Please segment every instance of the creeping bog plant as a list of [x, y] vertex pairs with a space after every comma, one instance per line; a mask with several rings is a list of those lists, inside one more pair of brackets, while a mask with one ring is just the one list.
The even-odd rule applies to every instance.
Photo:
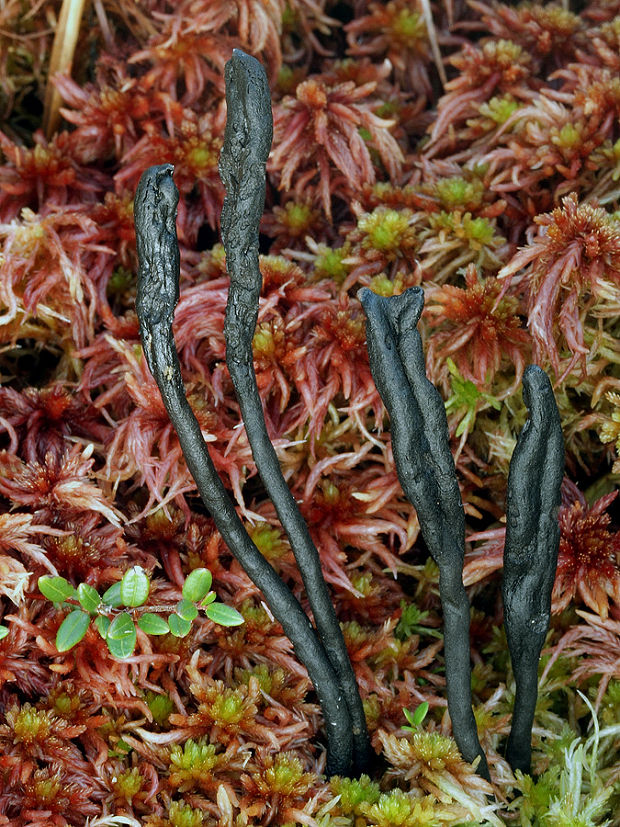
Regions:
[[149, 635], [164, 635], [169, 633], [177, 637], [185, 637], [190, 631], [192, 622], [202, 610], [208, 619], [223, 626], [234, 626], [243, 623], [243, 617], [233, 608], [217, 602], [215, 592], [211, 591], [212, 573], [203, 568], [193, 570], [183, 583], [181, 600], [171, 606], [149, 605], [150, 579], [141, 567], [137, 566], [128, 570], [120, 581], [111, 586], [101, 595], [88, 583], [81, 583], [75, 588], [63, 577], [45, 575], [38, 582], [40, 592], [60, 609], [69, 609], [56, 634], [56, 647], [60, 653], [71, 649], [83, 639], [92, 621], [113, 656], [125, 659], [133, 654], [136, 643], [136, 626]]

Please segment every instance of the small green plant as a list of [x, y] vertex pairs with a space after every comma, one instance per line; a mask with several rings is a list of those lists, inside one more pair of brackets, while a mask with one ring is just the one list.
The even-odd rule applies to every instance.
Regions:
[[415, 634], [424, 635], [441, 639], [443, 637], [441, 630], [424, 625], [424, 621], [428, 618], [429, 612], [420, 610], [415, 603], [407, 605], [403, 599], [400, 604], [402, 611], [401, 617], [395, 630], [395, 637], [399, 640], [403, 641]]
[[490, 406], [496, 410], [501, 410], [501, 403], [490, 394], [479, 390], [473, 382], [467, 379], [463, 378], [452, 358], [447, 358], [446, 363], [451, 376], [452, 394], [444, 404], [446, 412], [450, 414], [457, 411], [464, 411], [454, 435], [458, 437], [473, 430], [477, 413], [482, 409]]
[[82, 583], [76, 588], [63, 577], [45, 575], [38, 579], [40, 593], [59, 607], [71, 609], [59, 627], [56, 637], [56, 646], [59, 652], [68, 651], [83, 639], [92, 621], [100, 634], [106, 641], [110, 653], [117, 658], [127, 658], [134, 652], [137, 635], [136, 626], [148, 635], [161, 635], [170, 633], [177, 637], [184, 637], [190, 632], [192, 622], [202, 609], [210, 620], [222, 626], [235, 626], [243, 623], [243, 616], [233, 608], [217, 602], [215, 592], [211, 591], [212, 575], [208, 569], [198, 568], [189, 574], [182, 587], [182, 599], [173, 606], [146, 607], [150, 591], [150, 578], [140, 566], [134, 566], [126, 572], [121, 580], [114, 584], [101, 595], [90, 585]]
[[408, 709], [404, 707], [403, 711], [404, 715], [410, 725], [403, 725], [402, 729], [413, 732], [417, 731], [427, 715], [429, 708], [429, 703], [426, 700], [417, 707], [413, 713]]

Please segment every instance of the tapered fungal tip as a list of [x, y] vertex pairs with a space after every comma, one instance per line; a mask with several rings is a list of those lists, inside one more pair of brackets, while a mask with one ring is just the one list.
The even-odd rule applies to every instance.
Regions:
[[142, 175], [136, 190], [134, 201], [134, 215], [137, 231], [144, 231], [146, 225], [150, 220], [162, 207], [171, 212], [175, 212], [179, 198], [179, 194], [173, 179], [174, 166], [169, 163], [148, 167]]
[[415, 286], [408, 289], [398, 296], [391, 297], [392, 300], [388, 307], [393, 309], [393, 314], [398, 320], [398, 324], [401, 329], [410, 328], [414, 328], [417, 324], [420, 318], [424, 305], [424, 290], [420, 287]]
[[531, 410], [532, 406], [541, 403], [545, 404], [553, 394], [550, 380], [545, 371], [537, 365], [529, 365], [524, 372], [522, 381], [523, 393], [523, 400], [528, 409]]
[[252, 73], [255, 76], [257, 72], [261, 75], [264, 71], [264, 67], [258, 59], [238, 48], [234, 48], [231, 57], [226, 64], [225, 69], [228, 73], [241, 71], [245, 70], [246, 74]]
[[150, 183], [160, 185], [173, 176], [174, 166], [168, 162], [163, 164], [150, 166], [143, 173], [140, 180], [140, 185], [144, 183]]
[[422, 288], [415, 286], [404, 291], [403, 293], [391, 296], [383, 296], [374, 292], [370, 288], [364, 287], [360, 288], [357, 293], [357, 297], [364, 307], [381, 304], [387, 307], [398, 308], [400, 312], [405, 308], [409, 308], [413, 307], [422, 309], [424, 302], [424, 292]]
[[372, 297], [377, 294], [374, 294], [370, 289], [366, 287], [361, 287], [357, 292], [357, 297], [360, 302], [365, 309], [367, 303], [372, 301]]

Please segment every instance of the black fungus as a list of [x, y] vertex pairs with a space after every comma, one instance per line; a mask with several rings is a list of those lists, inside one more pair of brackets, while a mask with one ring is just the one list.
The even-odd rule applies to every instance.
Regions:
[[344, 639], [321, 568], [320, 558], [304, 520], [283, 476], [276, 453], [267, 431], [253, 364], [252, 341], [256, 326], [262, 278], [258, 260], [259, 226], [265, 198], [265, 166], [272, 140], [272, 119], [270, 95], [264, 68], [255, 58], [236, 49], [226, 68], [227, 122], [224, 143], [220, 158], [220, 174], [227, 191], [220, 222], [230, 282], [225, 323], [226, 359], [257, 469], [288, 537], [303, 580], [320, 639], [335, 671], [351, 717], [354, 751], [354, 772], [369, 772], [373, 755], [362, 703]]
[[564, 446], [560, 417], [549, 379], [540, 367], [532, 365], [525, 370], [523, 378], [523, 397], [529, 412], [529, 417], [519, 437], [510, 462], [506, 514], [507, 518], [502, 591], [504, 606], [504, 622], [516, 686], [512, 725], [506, 755], [512, 768], [530, 774], [531, 754], [531, 736], [538, 689], [538, 663], [550, 622], [551, 596], [556, 571], [560, 534], [558, 515], [560, 503], [560, 489], [564, 466]]
[[254, 583], [260, 588], [270, 609], [291, 641], [298, 657], [305, 666], [317, 693], [325, 719], [328, 751], [327, 774], [346, 774], [351, 771], [353, 756], [352, 728], [348, 707], [342, 695], [336, 675], [317, 635], [302, 607], [250, 538], [212, 462], [198, 423], [187, 401], [172, 331], [172, 320], [179, 293], [179, 252], [175, 226], [178, 192], [172, 179], [172, 165], [165, 164], [146, 169], [137, 188], [134, 209], [139, 265], [138, 292], [136, 302], [143, 348], [150, 369], [158, 385], [164, 404], [178, 436], [185, 459], [201, 496], [226, 544]]
[[450, 451], [447, 421], [443, 402], [437, 390], [426, 376], [422, 344], [417, 325], [425, 301], [422, 288], [414, 287], [397, 296], [384, 298], [363, 287], [358, 294], [367, 317], [367, 343], [371, 369], [375, 383], [390, 416], [393, 452], [398, 476], [406, 496], [416, 509], [424, 541], [439, 568], [439, 589], [444, 621], [444, 649], [448, 704], [454, 737], [464, 759], [471, 762], [479, 757], [478, 772], [489, 779], [487, 762], [479, 741], [472, 707], [469, 629], [469, 603], [462, 579], [465, 533], [464, 513], [452, 455]]

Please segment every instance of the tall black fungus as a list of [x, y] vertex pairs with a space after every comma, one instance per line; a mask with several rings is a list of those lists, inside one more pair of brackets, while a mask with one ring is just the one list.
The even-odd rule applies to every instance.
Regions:
[[137, 307], [142, 344], [149, 367], [159, 387], [164, 404], [177, 433], [184, 456], [201, 496], [225, 542], [253, 582], [261, 589], [272, 612], [293, 644], [296, 654], [305, 666], [316, 690], [325, 717], [328, 751], [327, 774], [348, 774], [352, 769], [353, 747], [349, 710], [340, 690], [339, 682], [323, 646], [302, 607], [249, 537], [221, 480], [215, 470], [197, 420], [187, 401], [172, 331], [172, 320], [179, 293], [179, 254], [175, 224], [178, 193], [172, 179], [172, 165], [166, 164], [146, 169], [135, 192], [134, 211], [139, 265]]
[[[320, 558], [282, 474], [266, 428], [253, 366], [252, 346], [262, 279], [258, 265], [258, 228], [265, 197], [265, 164], [271, 143], [272, 125], [269, 91], [264, 70], [256, 60], [236, 49], [226, 67], [227, 127], [219, 169], [227, 191], [221, 222], [231, 283], [225, 321], [226, 357], [256, 464], [295, 554], [316, 623], [316, 630], [299, 603], [250, 538], [212, 462], [197, 421], [186, 399], [171, 324], [179, 293], [179, 252], [175, 226], [178, 197], [170, 163], [148, 168], [136, 190], [134, 209], [139, 264], [137, 309], [144, 352], [200, 494], [225, 542], [254, 583], [261, 589], [272, 612], [283, 627], [315, 687], [327, 726], [327, 774], [358, 774], [371, 768], [372, 753], [361, 701], [346, 647], [321, 569]], [[367, 343], [373, 377], [391, 418], [393, 450], [399, 479], [406, 494], [416, 508], [424, 540], [439, 568], [448, 702], [455, 739], [466, 761], [479, 760], [478, 771], [489, 779], [488, 765], [478, 739], [470, 690], [469, 604], [462, 580], [465, 522], [442, 399], [426, 376], [421, 340], [416, 326], [424, 304], [423, 290], [414, 287], [399, 296], [383, 298], [364, 288], [358, 293], [367, 316]], [[537, 694], [537, 666], [548, 627], [559, 540], [558, 513], [564, 454], [560, 419], [547, 375], [538, 367], [531, 366], [524, 372], [524, 397], [530, 416], [518, 440], [509, 469], [503, 591], [506, 631], [516, 682], [516, 698], [507, 754], [511, 767], [530, 772], [531, 734]]]
[[350, 713], [353, 737], [355, 771], [361, 773], [370, 770], [372, 752], [362, 703], [344, 639], [322, 572], [319, 555], [297, 505], [283, 477], [276, 453], [267, 431], [253, 365], [252, 341], [256, 327], [262, 278], [259, 268], [258, 249], [259, 226], [265, 198], [265, 166], [272, 141], [272, 118], [270, 93], [264, 68], [256, 59], [236, 49], [226, 67], [227, 120], [224, 143], [220, 158], [220, 174], [227, 191], [221, 217], [221, 230], [230, 282], [225, 323], [226, 359], [257, 469], [288, 537], [302, 577], [319, 636], [336, 674]]
[[556, 569], [560, 535], [558, 513], [564, 464], [564, 447], [560, 417], [548, 376], [537, 366], [528, 366], [523, 377], [523, 397], [529, 411], [529, 417], [519, 437], [510, 463], [507, 502], [507, 519], [502, 588], [505, 628], [516, 684], [516, 692], [512, 725], [506, 754], [511, 767], [529, 774], [531, 759], [531, 735], [538, 689], [537, 667], [550, 621], [551, 597]]
[[423, 538], [440, 572], [439, 588], [444, 620], [444, 648], [448, 704], [455, 739], [463, 757], [470, 762], [480, 757], [478, 771], [489, 779], [487, 762], [479, 741], [472, 708], [469, 630], [469, 603], [462, 579], [464, 556], [465, 520], [453, 458], [450, 451], [447, 421], [443, 402], [437, 390], [426, 377], [421, 339], [416, 326], [424, 304], [423, 289], [414, 286], [400, 295], [384, 298], [363, 287], [358, 293], [367, 317], [367, 344], [373, 378], [390, 416], [393, 450], [398, 476], [406, 496], [416, 508]]

